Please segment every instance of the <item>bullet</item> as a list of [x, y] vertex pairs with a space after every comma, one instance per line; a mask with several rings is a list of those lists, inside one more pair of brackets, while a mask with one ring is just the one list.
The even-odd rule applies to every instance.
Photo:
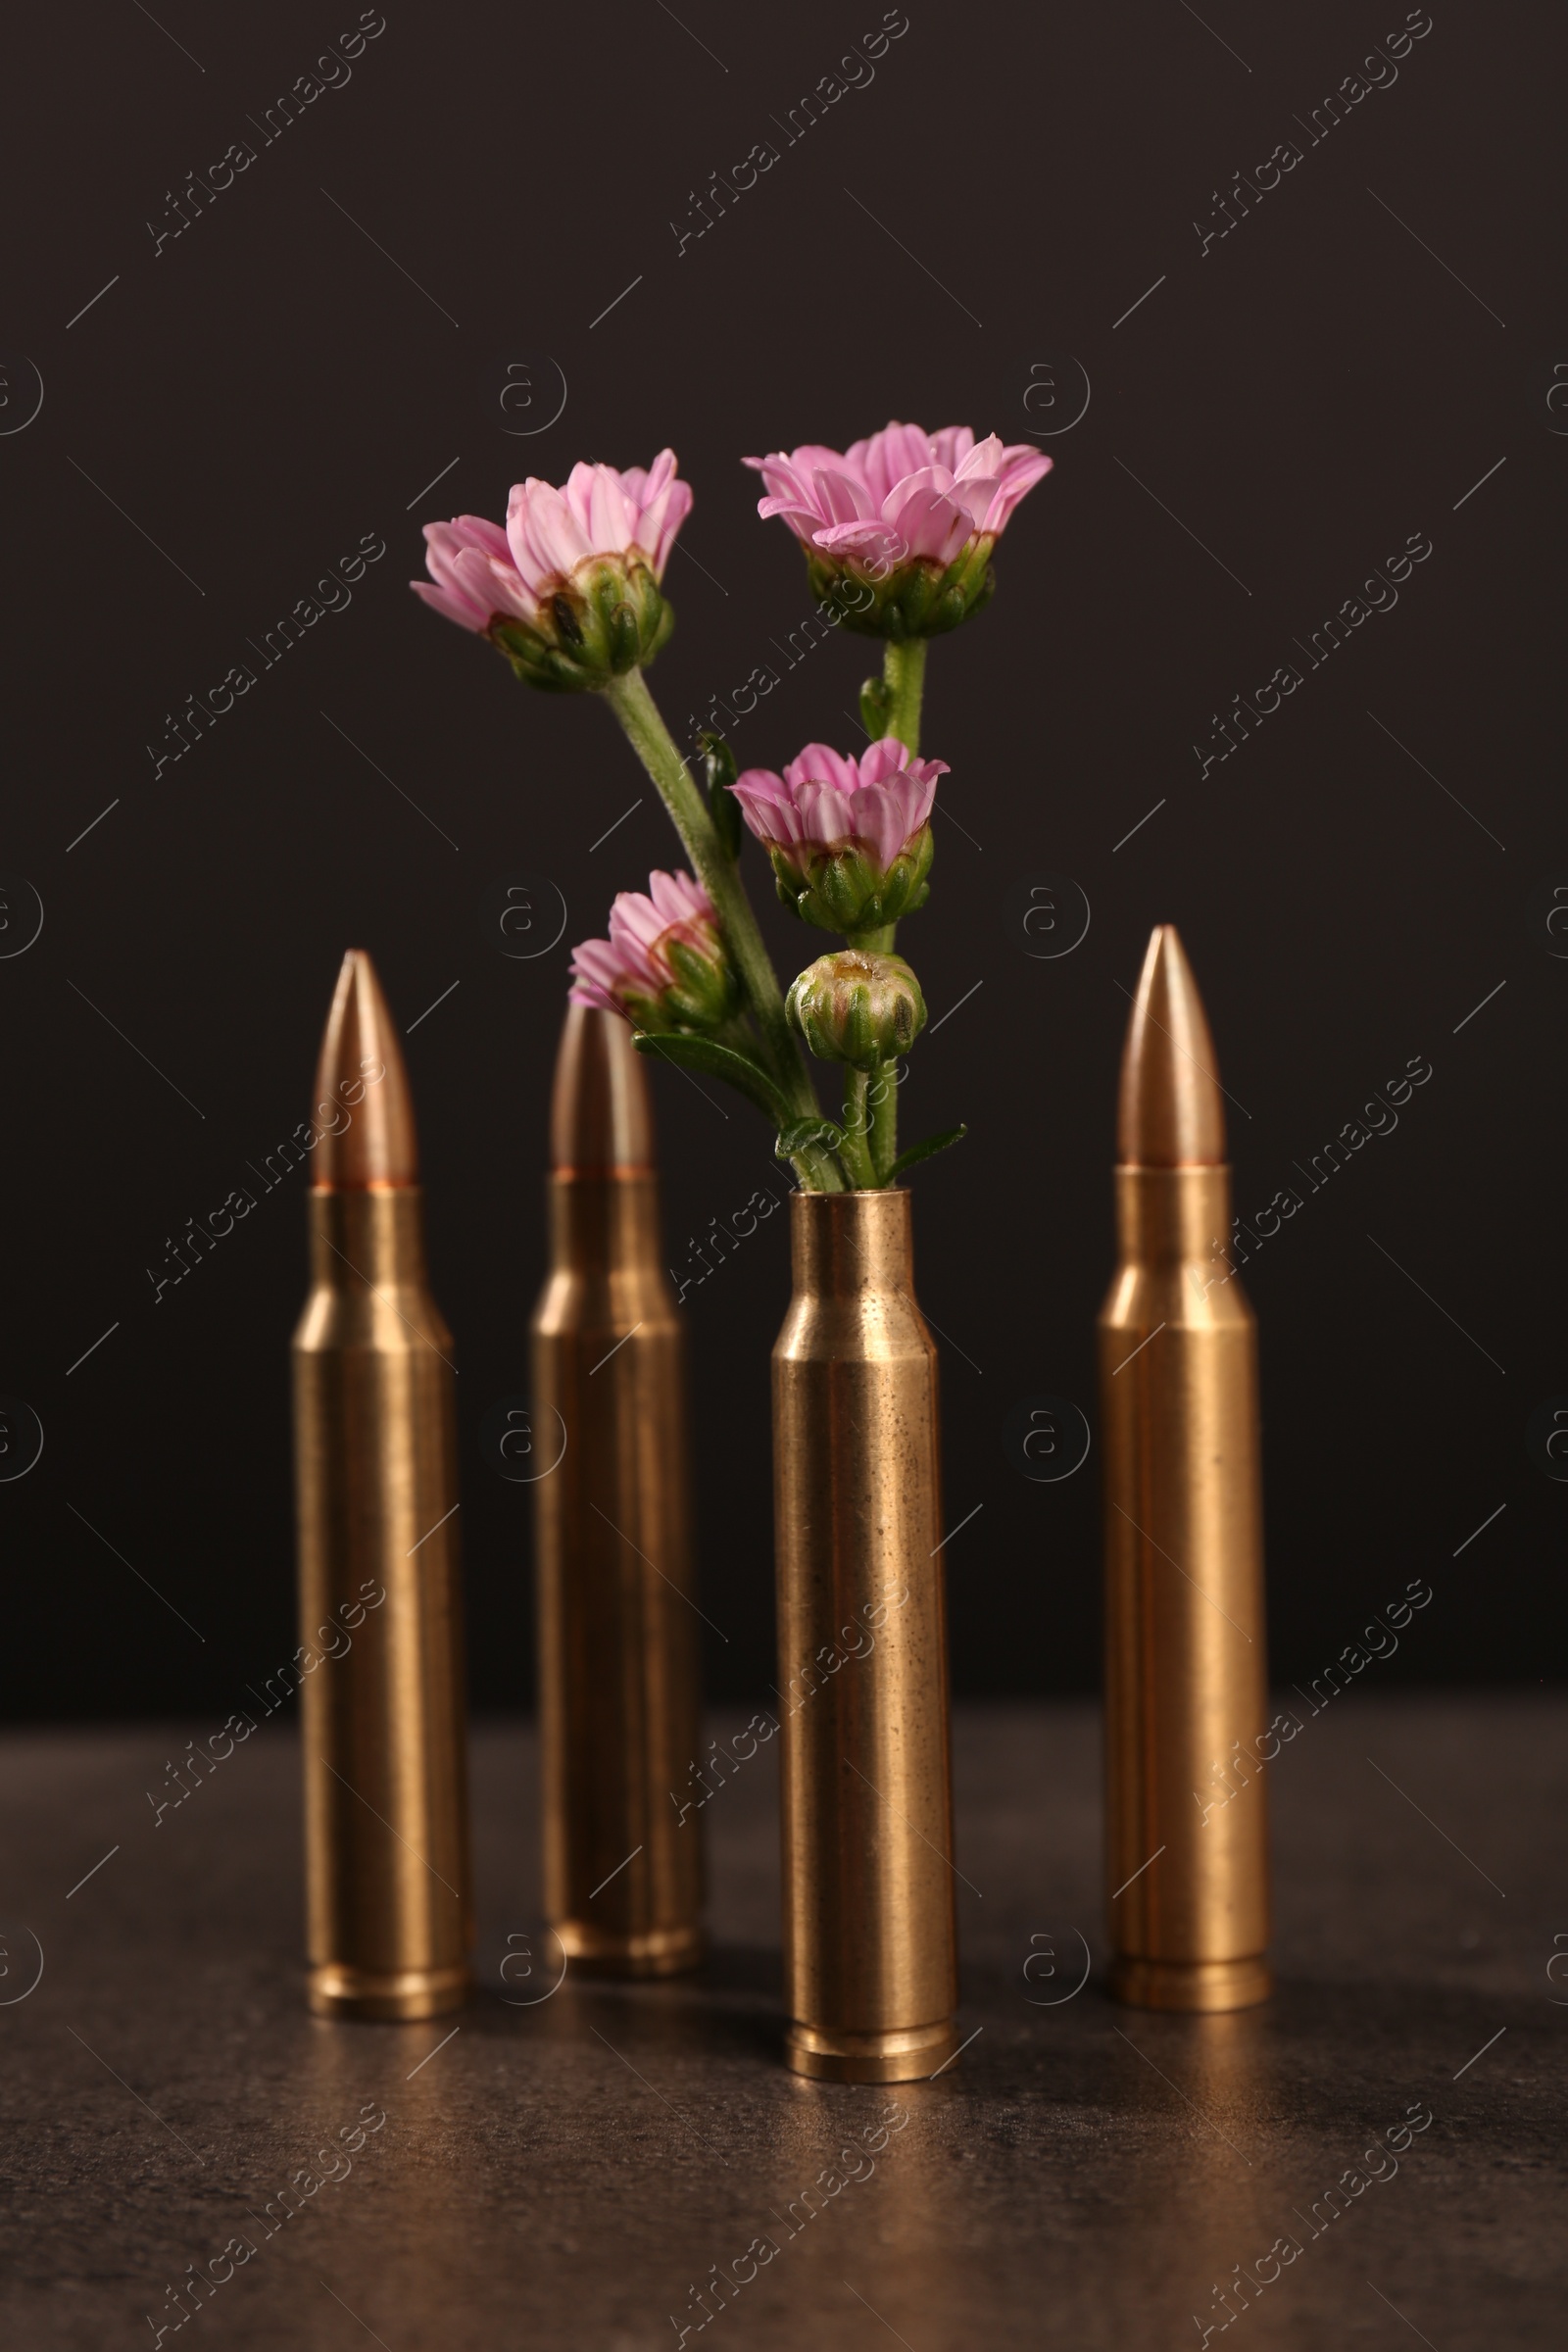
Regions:
[[936, 1348], [915, 1300], [909, 1193], [897, 1189], [791, 1196], [793, 1297], [772, 1356], [780, 1716], [786, 2063], [798, 2074], [838, 2082], [896, 2082], [934, 2075], [956, 2055], [956, 1944]]
[[1152, 935], [1127, 1034], [1121, 1076], [1116, 1182], [1118, 1264], [1099, 1324], [1105, 1520], [1105, 1697], [1107, 1861], [1113, 1996], [1133, 2005], [1167, 2010], [1231, 2010], [1261, 2002], [1271, 1991], [1266, 1795], [1261, 1758], [1268, 1730], [1255, 1318], [1227, 1261], [1214, 1255], [1232, 1230], [1223, 1100], [1205, 1013], [1175, 927], [1162, 924]]
[[568, 1958], [607, 1975], [661, 1977], [694, 1966], [702, 1955], [703, 1838], [693, 1798], [700, 1744], [698, 1625], [691, 1531], [684, 1327], [662, 1263], [653, 1120], [647, 1079], [627, 1023], [615, 1012], [570, 1002], [559, 1049], [551, 1119], [550, 1269], [530, 1325], [536, 1425], [564, 1452], [534, 1487], [545, 1908]]
[[369, 956], [351, 950], [340, 973], [318, 1066], [315, 1159], [309, 1201], [312, 1288], [293, 1345], [298, 1523], [301, 1724], [305, 1781], [309, 2006], [319, 2015], [417, 2020], [457, 2007], [466, 1998], [473, 1935], [468, 1850], [452, 1341], [427, 1286], [414, 1116], [402, 1052]]

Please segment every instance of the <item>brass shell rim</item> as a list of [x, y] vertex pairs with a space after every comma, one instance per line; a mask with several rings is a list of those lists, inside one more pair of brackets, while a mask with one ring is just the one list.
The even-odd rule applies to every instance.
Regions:
[[941, 2069], [959, 2047], [956, 2022], [952, 2017], [914, 2027], [868, 2032], [854, 2032], [810, 2026], [791, 2020], [785, 2038], [785, 2059], [791, 2071], [810, 2079], [852, 2082], [876, 2082], [909, 2081], [928, 2077]]
[[657, 1178], [659, 1171], [653, 1163], [563, 1163], [548, 1170], [549, 1182], [564, 1185], [581, 1185], [600, 1182], [616, 1184], [650, 1182]]
[[822, 1204], [841, 1203], [852, 1200], [875, 1200], [899, 1197], [912, 1198], [912, 1188], [904, 1185], [877, 1188], [847, 1188], [843, 1191], [834, 1193], [810, 1191], [798, 1187], [788, 1196], [791, 1200]]
[[1124, 2005], [1170, 2012], [1220, 2013], [1260, 2005], [1273, 1994], [1273, 1973], [1266, 1954], [1248, 1955], [1226, 1960], [1181, 1962], [1123, 1954], [1112, 1963], [1107, 1988], [1111, 1998]]
[[659, 1978], [684, 1973], [698, 1967], [705, 1955], [706, 1941], [703, 1928], [698, 1923], [627, 1933], [605, 1930], [572, 1919], [553, 1923], [553, 1933], [558, 1936], [569, 1964], [581, 1973], [631, 1978]]
[[317, 1964], [308, 1971], [307, 1999], [311, 2013], [323, 2017], [354, 2018], [383, 2022], [413, 2022], [441, 2015], [465, 2005], [471, 1985], [471, 1971], [466, 1961], [456, 1965], [380, 1972], [338, 1962]]
[[329, 1197], [343, 1194], [387, 1193], [402, 1193], [422, 1191], [419, 1178], [379, 1177], [348, 1178], [322, 1183], [314, 1183], [307, 1189], [310, 1197]]

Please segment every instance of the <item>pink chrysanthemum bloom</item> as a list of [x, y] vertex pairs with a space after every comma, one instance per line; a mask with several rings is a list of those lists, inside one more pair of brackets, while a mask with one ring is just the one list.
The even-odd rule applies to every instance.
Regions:
[[842, 454], [817, 444], [743, 461], [761, 474], [769, 495], [758, 504], [760, 516], [781, 515], [806, 550], [812, 591], [851, 630], [895, 639], [931, 636], [955, 627], [985, 604], [994, 588], [991, 553], [1020, 500], [1052, 467], [1053, 460], [1028, 445], [1005, 447], [993, 435], [977, 445], [970, 428], [956, 425], [930, 436], [916, 426], [894, 423]]
[[649, 875], [649, 893], [622, 892], [613, 900], [607, 938], [582, 942], [573, 951], [571, 1000], [625, 1014], [638, 1030], [659, 1033], [679, 1029], [706, 1033], [721, 1027], [735, 1009], [737, 988], [712, 905], [706, 891], [690, 874], [658, 870]]
[[506, 528], [471, 514], [425, 526], [430, 582], [410, 583], [425, 603], [466, 628], [486, 635], [508, 656], [519, 677], [558, 691], [595, 688], [655, 657], [673, 629], [673, 613], [659, 587], [674, 538], [692, 504], [692, 491], [676, 474], [674, 454], [666, 448], [648, 470], [578, 463], [561, 490], [534, 476], [512, 488]]
[[934, 848], [930, 820], [939, 776], [949, 771], [945, 761], [915, 759], [897, 738], [887, 735], [857, 759], [820, 744], [809, 744], [780, 774], [760, 768], [747, 771], [730, 787], [752, 831], [767, 848], [781, 900], [805, 919], [852, 937], [879, 930], [924, 904]]

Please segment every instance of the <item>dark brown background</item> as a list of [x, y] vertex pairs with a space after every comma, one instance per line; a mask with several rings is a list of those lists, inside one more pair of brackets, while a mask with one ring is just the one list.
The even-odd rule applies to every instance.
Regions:
[[[1097, 1463], [1059, 1486], [1027, 1484], [1003, 1450], [1008, 1410], [1040, 1391], [1092, 1403], [1092, 1321], [1108, 1270], [1111, 1099], [1127, 998], [1152, 922], [1179, 922], [1208, 999], [1234, 1112], [1239, 1207], [1250, 1214], [1417, 1054], [1434, 1078], [1247, 1269], [1262, 1329], [1274, 1662], [1283, 1681], [1315, 1675], [1412, 1575], [1436, 1595], [1379, 1680], [1536, 1680], [1560, 1670], [1563, 1490], [1526, 1455], [1529, 1413], [1568, 1385], [1562, 1343], [1563, 991], [1539, 894], [1567, 860], [1551, 674], [1568, 447], [1545, 397], [1567, 343], [1548, 240], [1562, 210], [1559, 31], [1547, 11], [1442, 6], [1397, 72], [1314, 147], [1298, 123], [1405, 15], [1401, 8], [930, 9], [711, 232], [676, 251], [695, 188], [743, 158], [881, 11], [390, 9], [351, 74], [269, 146], [249, 125], [357, 15], [293, 4], [219, 14], [31, 11], [9, 35], [7, 347], [42, 371], [42, 413], [0, 443], [10, 676], [0, 869], [42, 894], [42, 936], [0, 969], [8, 1122], [0, 1387], [42, 1416], [44, 1456], [0, 1497], [9, 1605], [0, 1700], [11, 1717], [222, 1711], [292, 1649], [286, 1348], [304, 1282], [302, 1202], [278, 1192], [157, 1306], [147, 1270], [302, 1118], [320, 1026], [343, 947], [371, 949], [397, 1010], [412, 1034], [438, 1292], [459, 1338], [475, 1699], [514, 1707], [532, 1691], [526, 1489], [504, 1486], [477, 1448], [484, 1410], [526, 1385], [525, 1321], [540, 1276], [543, 1110], [569, 949], [674, 841], [604, 710], [535, 695], [407, 593], [427, 516], [503, 510], [514, 478], [675, 447], [698, 502], [667, 577], [680, 624], [651, 682], [679, 736], [807, 613], [804, 565], [738, 459], [808, 436], [841, 445], [896, 416], [1025, 437], [1030, 368], [1076, 355], [1093, 398], [1004, 541], [993, 610], [931, 653], [925, 750], [951, 761], [931, 906], [903, 934], [936, 1018], [984, 983], [913, 1057], [906, 1133], [970, 1121], [972, 1140], [918, 1176], [920, 1289], [946, 1347], [947, 1482], [950, 1567], [956, 1685], [970, 1694], [1089, 1687], [1097, 1671]], [[690, 1294], [712, 1691], [760, 1691], [771, 1648], [766, 1359], [788, 1284], [782, 1215]], [[659, 1083], [670, 1258], [781, 1172], [745, 1105], [711, 1109], [667, 1072]], [[1191, 745], [1418, 530], [1433, 556], [1236, 757], [1200, 780]], [[193, 752], [155, 780], [146, 746], [368, 531], [388, 554]], [[846, 745], [867, 648], [816, 649], [736, 735], [742, 761], [779, 764], [814, 735]], [[507, 960], [481, 933], [488, 893], [516, 871], [554, 880], [570, 908], [564, 939], [536, 962]], [[1094, 908], [1087, 940], [1057, 962], [1021, 953], [1007, 895], [1039, 872], [1075, 877]], [[488, 369], [551, 356], [566, 378], [564, 415], [533, 439], [508, 437]], [[1234, 233], [1200, 253], [1218, 191], [1294, 136], [1304, 160]], [[243, 136], [257, 162], [155, 257], [171, 194]], [[788, 969], [811, 945], [773, 906], [764, 919]]]

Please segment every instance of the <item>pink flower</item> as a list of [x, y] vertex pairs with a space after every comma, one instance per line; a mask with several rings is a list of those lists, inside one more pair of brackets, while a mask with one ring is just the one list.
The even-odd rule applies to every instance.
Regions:
[[673, 618], [659, 590], [674, 538], [693, 503], [690, 486], [676, 477], [674, 453], [665, 448], [648, 470], [579, 463], [561, 490], [534, 476], [512, 488], [506, 528], [472, 514], [424, 526], [429, 582], [410, 583], [425, 604], [472, 632], [490, 635], [529, 681], [553, 688], [590, 688], [652, 659], [668, 635]]
[[462, 514], [448, 523], [425, 524], [426, 562], [434, 585], [419, 580], [409, 585], [432, 609], [477, 634], [487, 631], [494, 617], [505, 613], [531, 620], [537, 601], [527, 594], [513, 560], [504, 528], [482, 517]]
[[532, 476], [511, 491], [506, 536], [516, 570], [537, 603], [570, 575], [578, 564], [605, 554], [645, 561], [656, 581], [661, 581], [676, 535], [692, 505], [692, 488], [676, 477], [674, 453], [666, 447], [648, 470], [578, 463], [562, 490]]
[[625, 1013], [640, 1030], [664, 1031], [679, 1026], [700, 1030], [719, 1027], [734, 1007], [735, 987], [712, 902], [690, 874], [656, 871], [649, 877], [649, 893], [622, 892], [613, 900], [607, 939], [582, 942], [572, 952], [572, 1001]]
[[914, 759], [898, 739], [888, 736], [873, 744], [858, 759], [812, 743], [779, 774], [760, 768], [746, 771], [731, 788], [754, 834], [767, 847], [782, 899], [805, 918], [850, 935], [883, 926], [923, 904], [933, 850], [929, 824], [939, 776], [949, 771], [947, 762]]
[[783, 848], [829, 849], [858, 846], [885, 870], [930, 819], [939, 775], [950, 771], [945, 761], [913, 760], [900, 741], [890, 735], [873, 744], [858, 760], [811, 743], [779, 774], [760, 768], [746, 771], [731, 788], [742, 807], [751, 829], [760, 841]]
[[995, 435], [976, 445], [971, 429], [957, 425], [929, 436], [918, 427], [896, 423], [840, 454], [817, 444], [743, 461], [761, 473], [769, 494], [758, 505], [760, 516], [782, 515], [803, 545], [866, 568], [925, 559], [946, 568], [974, 539], [1000, 537], [1021, 498], [1052, 468], [1053, 460], [1028, 445], [1004, 446]]

